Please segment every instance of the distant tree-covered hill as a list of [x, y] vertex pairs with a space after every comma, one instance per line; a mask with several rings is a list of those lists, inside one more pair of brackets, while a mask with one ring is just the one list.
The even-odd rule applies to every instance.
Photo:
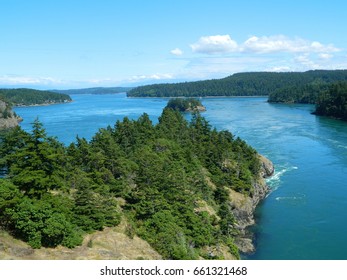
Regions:
[[327, 91], [323, 91], [319, 94], [317, 98], [316, 108], [315, 115], [327, 116], [347, 121], [347, 82], [340, 82], [331, 85]]
[[95, 87], [93, 88], [76, 89], [60, 90], [51, 90], [52, 92], [68, 94], [111, 94], [122, 93], [127, 92], [133, 88], [131, 87]]
[[66, 94], [61, 94], [48, 91], [36, 90], [32, 89], [20, 88], [18, 89], [0, 89], [0, 96], [5, 100], [11, 104], [15, 106], [27, 106], [34, 105], [51, 104], [60, 103], [71, 102], [70, 96]]
[[317, 83], [312, 83], [296, 85], [287, 87], [283, 87], [271, 92], [268, 98], [268, 102], [273, 103], [294, 103], [311, 104], [315, 104], [317, 100], [318, 95], [323, 92], [327, 91], [331, 83], [323, 82]]
[[347, 70], [314, 70], [305, 72], [260, 72], [238, 73], [222, 79], [217, 79], [201, 81], [170, 84], [156, 84], [137, 87], [129, 91], [127, 94], [132, 97], [178, 97], [182, 96], [191, 97], [220, 96], [265, 96], [270, 95], [280, 89], [303, 86], [309, 84], [322, 84], [347, 80]]

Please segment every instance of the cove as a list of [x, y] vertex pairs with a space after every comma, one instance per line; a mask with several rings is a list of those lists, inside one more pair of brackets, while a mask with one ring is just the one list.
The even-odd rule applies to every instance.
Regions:
[[[243, 256], [247, 259], [347, 259], [347, 243], [344, 238], [347, 234], [347, 165], [347, 123], [310, 114], [315, 108], [311, 105], [294, 105], [270, 104], [266, 102], [267, 98], [203, 98], [202, 103], [208, 109], [203, 115], [215, 128], [230, 130], [235, 136], [239, 136], [274, 163], [276, 170], [274, 176], [267, 181], [272, 191], [257, 209], [257, 224], [253, 229], [256, 239], [256, 253], [250, 256]], [[16, 113], [25, 120], [20, 124], [24, 130], [30, 131], [32, 122], [38, 117], [45, 127], [49, 136], [55, 136], [67, 145], [75, 140], [77, 135], [89, 140], [98, 130], [126, 117], [137, 118], [145, 111], [155, 123], [167, 103], [167, 99], [155, 98], [127, 98], [125, 94], [107, 95], [72, 95], [73, 103], [48, 106], [15, 108]]]

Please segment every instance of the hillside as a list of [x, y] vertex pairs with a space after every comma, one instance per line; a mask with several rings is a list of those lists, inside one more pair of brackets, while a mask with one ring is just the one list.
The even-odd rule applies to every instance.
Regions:
[[86, 235], [81, 245], [71, 249], [61, 246], [54, 248], [47, 248], [33, 249], [26, 243], [20, 240], [14, 238], [6, 232], [0, 230], [0, 260], [86, 260], [136, 260], [140, 259], [155, 260], [161, 259], [161, 257], [148, 243], [137, 236], [131, 238], [125, 234], [126, 223], [122, 222], [119, 226], [112, 228], [106, 228], [103, 230]]
[[327, 91], [323, 91], [318, 95], [316, 105], [316, 110], [314, 114], [322, 116], [326, 116], [342, 120], [347, 121], [347, 82], [341, 82], [337, 83], [331, 84]]
[[44, 105], [61, 103], [72, 102], [70, 96], [63, 94], [56, 93], [48, 91], [37, 90], [24, 88], [17, 89], [0, 89], [0, 97], [1, 97], [14, 106], [25, 106], [40, 105]]
[[268, 190], [263, 178], [272, 174], [274, 168], [263, 160], [253, 148], [227, 131], [218, 131], [210, 126], [207, 120], [198, 113], [194, 114], [189, 122], [177, 111], [166, 107], [154, 126], [146, 113], [138, 119], [118, 121], [115, 126], [102, 129], [89, 141], [80, 138], [67, 147], [47, 135], [41, 123], [37, 119], [30, 134], [16, 127], [0, 140], [0, 168], [6, 172], [6, 177], [0, 180], [0, 226], [35, 249], [67, 247], [72, 249], [81, 246], [89, 234], [120, 226], [126, 221], [125, 233], [130, 239], [138, 237], [145, 241], [164, 259], [210, 259], [239, 258], [239, 252], [249, 252], [253, 250], [252, 243], [246, 233], [246, 227], [254, 222], [253, 215], [254, 209], [260, 200], [265, 197]]
[[127, 94], [132, 97], [179, 97], [183, 96], [188, 97], [225, 96], [265, 96], [270, 95], [277, 90], [282, 88], [302, 86], [312, 83], [328, 83], [347, 80], [347, 70], [316, 70], [304, 72], [260, 72], [238, 73], [222, 79], [217, 79], [193, 82], [189, 82], [172, 84], [157, 84], [137, 87], [129, 91]]

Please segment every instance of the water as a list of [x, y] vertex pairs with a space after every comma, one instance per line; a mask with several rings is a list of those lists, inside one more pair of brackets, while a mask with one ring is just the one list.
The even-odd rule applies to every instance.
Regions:
[[[228, 129], [235, 135], [240, 137], [274, 162], [276, 169], [274, 176], [267, 181], [273, 190], [257, 209], [257, 224], [254, 228], [257, 250], [254, 255], [245, 257], [251, 259], [347, 259], [347, 209], [347, 123], [310, 114], [314, 109], [312, 105], [288, 105], [267, 103], [265, 98], [207, 98], [202, 100], [208, 111], [202, 114], [218, 129]], [[24, 118], [22, 126], [26, 131], [32, 129], [30, 124], [37, 117], [43, 122], [49, 135], [54, 135], [66, 144], [74, 141], [77, 134], [88, 139], [100, 128], [109, 125], [113, 126], [116, 121], [126, 116], [136, 118], [144, 112], [148, 113], [155, 123], [167, 101], [159, 98], [137, 99], [126, 98], [125, 94], [119, 95], [72, 95], [74, 102], [67, 104], [37, 107], [16, 108], [15, 111]]]

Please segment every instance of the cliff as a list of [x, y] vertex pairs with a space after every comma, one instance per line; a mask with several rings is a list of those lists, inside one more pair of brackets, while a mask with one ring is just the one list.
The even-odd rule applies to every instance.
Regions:
[[251, 225], [255, 224], [254, 215], [255, 209], [261, 200], [265, 198], [265, 197], [269, 191], [269, 187], [266, 185], [265, 178], [272, 176], [274, 172], [274, 167], [271, 161], [259, 154], [259, 158], [261, 162], [261, 167], [260, 171], [259, 178], [254, 184], [253, 187], [254, 191], [252, 196], [248, 196], [229, 189], [230, 194], [229, 195], [230, 203], [232, 207], [234, 216], [236, 220], [236, 229], [240, 232], [239, 237], [235, 238], [235, 243], [239, 250], [243, 253], [251, 253], [255, 251], [252, 235], [247, 229]]
[[0, 130], [16, 127], [18, 124], [22, 119], [19, 117], [14, 113], [9, 105], [9, 104], [2, 100], [0, 100]]

